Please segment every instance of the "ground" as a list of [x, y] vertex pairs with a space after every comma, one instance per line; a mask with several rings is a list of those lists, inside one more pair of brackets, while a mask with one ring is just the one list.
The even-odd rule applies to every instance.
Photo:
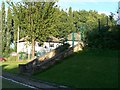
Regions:
[[[72, 55], [69, 57], [64, 59], [63, 62], [59, 62], [58, 64], [43, 72], [35, 74], [32, 76], [30, 77], [37, 79], [50, 82], [53, 82], [57, 84], [65, 85], [70, 87], [81, 88], [117, 88], [118, 86], [118, 55], [120, 52], [120, 51], [116, 50], [105, 50], [95, 49], [91, 49], [89, 50], [81, 51]], [[2, 67], [3, 65], [3, 70], [14, 74], [18, 73], [18, 69], [17, 65], [21, 62], [12, 63], [8, 62], [3, 62]]]
[[27, 90], [28, 87], [20, 84], [18, 83], [13, 82], [5, 79], [2, 79], [2, 86], [3, 90], [5, 88], [26, 88]]

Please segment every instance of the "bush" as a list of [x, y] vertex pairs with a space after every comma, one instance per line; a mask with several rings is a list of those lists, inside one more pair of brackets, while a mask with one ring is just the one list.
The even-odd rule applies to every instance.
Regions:
[[4, 57], [7, 58], [11, 55], [9, 54], [5, 53], [1, 55]]
[[98, 30], [94, 30], [88, 33], [86, 37], [86, 42], [88, 45], [88, 47], [95, 48], [101, 48], [105, 49], [103, 48], [114, 49], [120, 49], [120, 27], [116, 26], [112, 27], [107, 30], [103, 30], [99, 31]]
[[8, 61], [15, 61], [19, 58], [16, 56], [10, 56], [9, 58], [8, 56]]

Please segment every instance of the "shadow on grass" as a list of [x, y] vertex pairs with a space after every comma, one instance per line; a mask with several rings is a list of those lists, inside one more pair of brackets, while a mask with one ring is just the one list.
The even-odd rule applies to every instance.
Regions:
[[1, 66], [2, 68], [2, 72], [6, 72], [16, 74], [20, 73], [19, 72], [19, 71], [18, 67], [13, 67], [11, 68], [9, 64], [6, 64]]
[[1, 65], [0, 68], [2, 68], [2, 70], [7, 66], [9, 65], [7, 64], [3, 65]]

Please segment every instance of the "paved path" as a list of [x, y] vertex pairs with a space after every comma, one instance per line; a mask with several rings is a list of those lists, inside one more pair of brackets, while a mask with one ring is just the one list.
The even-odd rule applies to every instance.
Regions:
[[6, 72], [2, 72], [2, 76], [8, 78], [12, 79], [18, 82], [22, 83], [33, 86], [34, 88], [35, 86], [37, 90], [38, 88], [38, 90], [44, 88], [42, 89], [47, 88], [58, 88], [56, 89], [64, 88], [68, 88], [68, 87], [60, 85], [57, 85], [52, 83], [44, 82], [38, 80], [32, 79], [32, 81], [29, 77], [25, 76], [17, 75]]

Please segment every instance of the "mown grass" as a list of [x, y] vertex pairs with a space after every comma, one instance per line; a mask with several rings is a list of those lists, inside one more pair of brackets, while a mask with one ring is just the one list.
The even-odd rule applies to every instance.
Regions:
[[53, 82], [60, 84], [66, 85], [71, 87], [80, 88], [117, 88], [118, 86], [118, 53], [120, 53], [119, 51], [107, 50], [88, 50], [86, 51], [80, 52], [73, 55], [65, 59], [64, 62], [60, 63], [52, 68], [48, 70], [44, 71], [46, 72], [39, 73], [33, 76], [34, 78], [46, 81]]
[[[70, 56], [69, 57], [64, 59], [63, 62], [59, 62], [58, 64], [47, 70], [43, 72], [39, 73], [33, 75], [32, 78], [39, 80], [39, 79], [44, 81], [53, 82], [59, 84], [66, 85], [70, 87], [81, 88], [117, 88], [118, 86], [118, 63], [119, 55], [120, 51], [114, 50], [105, 50], [91, 49], [89, 50], [81, 51]], [[18, 68], [17, 65], [22, 62], [14, 62], [12, 63], [6, 62], [3, 63], [3, 70], [12, 73], [16, 73], [18, 72]], [[5, 65], [7, 66], [4, 67], [4, 65]]]
[[7, 62], [2, 62], [0, 65], [1, 68], [2, 66], [2, 71], [5, 71], [10, 73], [17, 74], [19, 73], [18, 65], [20, 64], [24, 64], [28, 61], [5, 61]]

